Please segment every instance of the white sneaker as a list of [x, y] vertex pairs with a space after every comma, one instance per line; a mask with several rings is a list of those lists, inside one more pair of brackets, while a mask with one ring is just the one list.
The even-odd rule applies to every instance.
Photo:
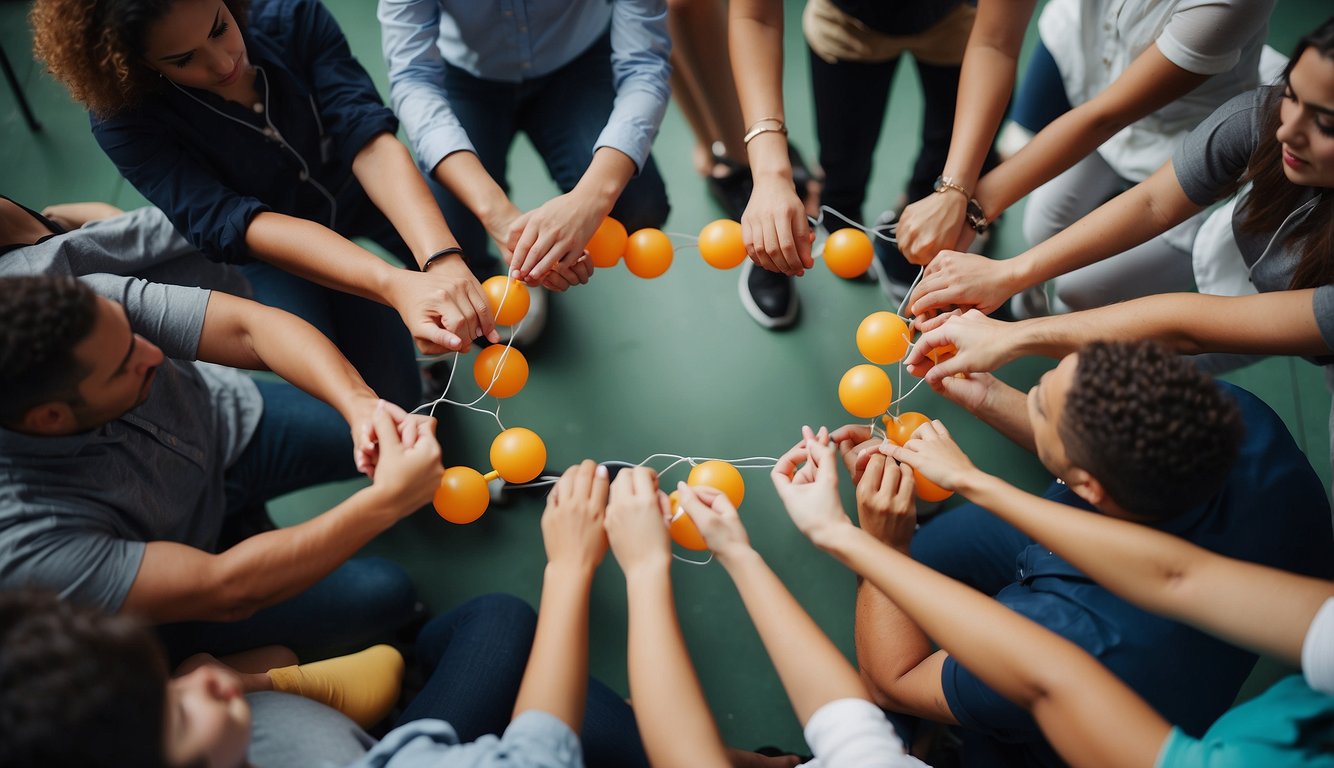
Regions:
[[510, 327], [497, 326], [501, 344], [506, 344], [513, 335], [514, 346], [521, 349], [529, 347], [538, 340], [547, 323], [549, 299], [545, 288], [528, 286], [530, 301], [528, 312], [520, 322]]

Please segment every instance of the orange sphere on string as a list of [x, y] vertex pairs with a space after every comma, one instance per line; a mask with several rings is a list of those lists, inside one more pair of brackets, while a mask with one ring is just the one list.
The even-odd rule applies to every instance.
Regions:
[[934, 348], [927, 352], [926, 356], [931, 359], [933, 363], [939, 363], [952, 357], [957, 353], [957, 348], [952, 344], [947, 344], [940, 347]]
[[720, 491], [727, 497], [734, 507], [740, 507], [745, 494], [745, 484], [740, 472], [732, 465], [724, 461], [710, 460], [701, 463], [692, 468], [687, 479], [687, 486], [710, 486]]
[[892, 401], [893, 389], [888, 376], [884, 370], [870, 364], [861, 364], [849, 369], [841, 379], [838, 390], [839, 398], [842, 404], [849, 413], [860, 418], [871, 418], [882, 414], [888, 409]]
[[669, 533], [673, 541], [680, 546], [687, 549], [697, 551], [705, 551], [709, 549], [706, 541], [691, 517], [684, 510], [679, 501], [679, 496], [677, 492], [672, 492], [669, 496], [669, 502], [672, 515], [669, 527]]
[[[529, 372], [529, 367], [524, 356], [517, 349], [509, 348], [507, 355], [505, 345], [492, 345], [482, 350], [476, 357], [473, 367], [473, 374], [478, 387], [485, 391], [490, 387], [489, 395], [499, 398], [508, 398], [518, 393], [525, 386]], [[502, 365], [502, 355], [505, 359]]]
[[[522, 282], [504, 275], [496, 275], [483, 282], [482, 287], [487, 299], [489, 307], [497, 324], [509, 326], [520, 321], [527, 314], [530, 304], [530, 296], [527, 286]], [[508, 284], [508, 294], [505, 293]]]
[[490, 450], [490, 461], [492, 466], [504, 480], [510, 483], [528, 483], [540, 475], [546, 464], [547, 454], [544, 443], [537, 434], [527, 428], [515, 427], [504, 430], [493, 440]]
[[866, 234], [854, 228], [843, 228], [831, 234], [825, 244], [823, 258], [828, 268], [835, 274], [846, 279], [855, 278], [865, 273], [870, 267], [874, 254], [872, 243]]
[[915, 494], [923, 501], [930, 502], [944, 501], [954, 495], [953, 491], [947, 490], [929, 480], [914, 468]]
[[886, 436], [892, 443], [901, 446], [909, 440], [914, 432], [922, 425], [930, 422], [930, 418], [918, 412], [907, 412], [896, 417], [889, 415], [884, 416], [883, 420]]
[[873, 363], [884, 365], [896, 363], [903, 359], [907, 351], [911, 334], [906, 322], [894, 313], [879, 310], [867, 316], [860, 324], [856, 333], [856, 343], [859, 350], [864, 357]]
[[447, 469], [442, 475], [439, 487], [435, 491], [433, 505], [440, 517], [454, 524], [468, 524], [479, 518], [487, 509], [489, 502], [487, 484], [481, 473], [469, 467], [458, 466]]
[[673, 247], [669, 238], [659, 229], [647, 228], [636, 231], [629, 237], [624, 256], [626, 265], [630, 272], [641, 278], [650, 279], [658, 277], [667, 271], [673, 261]]
[[699, 237], [699, 250], [704, 261], [713, 267], [724, 270], [734, 268], [746, 259], [746, 251], [742, 235], [742, 228], [738, 222], [728, 219], [719, 219], [705, 226], [701, 231]]
[[610, 217], [606, 217], [599, 225], [585, 249], [596, 268], [607, 268], [614, 267], [625, 253], [628, 239], [627, 231], [620, 222]]

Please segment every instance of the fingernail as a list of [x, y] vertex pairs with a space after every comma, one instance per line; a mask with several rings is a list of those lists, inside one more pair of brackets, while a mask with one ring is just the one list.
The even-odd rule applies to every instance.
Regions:
[[596, 476], [600, 478], [606, 478], [609, 474], [607, 469], [605, 465], [598, 465], [595, 471]]

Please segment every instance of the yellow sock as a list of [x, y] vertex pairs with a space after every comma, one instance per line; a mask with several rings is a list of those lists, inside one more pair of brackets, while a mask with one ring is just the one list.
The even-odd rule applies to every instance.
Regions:
[[273, 669], [267, 672], [275, 690], [299, 695], [325, 704], [341, 712], [363, 728], [368, 728], [383, 719], [393, 707], [400, 693], [404, 664], [401, 654], [390, 645], [377, 645], [358, 653], [307, 664]]

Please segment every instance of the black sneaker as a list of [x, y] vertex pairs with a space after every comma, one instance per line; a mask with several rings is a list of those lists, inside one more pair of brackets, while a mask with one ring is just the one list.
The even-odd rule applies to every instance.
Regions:
[[[908, 296], [909, 290], [920, 268], [908, 262], [896, 245], [880, 237], [872, 237], [874, 257], [870, 272], [874, 274], [882, 292], [893, 307], [899, 308]], [[892, 225], [896, 223], [899, 213], [891, 208], [882, 213], [876, 220], [873, 226], [879, 232], [892, 235]]]
[[797, 319], [799, 307], [798, 298], [791, 277], [757, 267], [753, 261], [748, 260], [743, 263], [739, 281], [739, 293], [743, 306], [751, 317], [763, 327], [774, 330], [792, 326]]
[[739, 222], [749, 201], [753, 188], [753, 179], [749, 167], [739, 165], [724, 157], [715, 154], [715, 169], [719, 166], [727, 170], [721, 175], [711, 175], [707, 180], [707, 186], [710, 194], [716, 203], [721, 207], [728, 217]]

